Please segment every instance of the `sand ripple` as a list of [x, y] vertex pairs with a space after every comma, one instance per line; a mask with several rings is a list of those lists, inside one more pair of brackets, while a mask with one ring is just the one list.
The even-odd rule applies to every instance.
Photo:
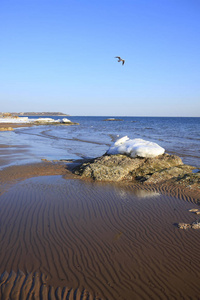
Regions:
[[0, 299], [5, 300], [11, 299], [13, 300], [32, 299], [57, 300], [55, 299], [76, 300], [100, 300], [100, 298], [93, 297], [89, 292], [84, 289], [80, 290], [81, 289], [74, 289], [65, 287], [63, 288], [58, 287], [55, 289], [54, 287], [47, 285], [45, 276], [38, 273], [30, 273], [26, 275], [21, 271], [19, 270], [16, 274], [13, 270], [10, 274], [5, 271], [0, 277]]
[[170, 197], [154, 191], [137, 190], [133, 187], [122, 187], [114, 185], [90, 183], [72, 179], [65, 180], [60, 176], [46, 176], [28, 179], [16, 184], [0, 196], [0, 249], [1, 299], [127, 299], [198, 299], [200, 292], [199, 284], [200, 276], [199, 272], [200, 258], [197, 250], [200, 246], [199, 231], [181, 231], [174, 224], [182, 221], [190, 223], [194, 220], [194, 215], [188, 210], [197, 206], [186, 197], [181, 200], [176, 197]]

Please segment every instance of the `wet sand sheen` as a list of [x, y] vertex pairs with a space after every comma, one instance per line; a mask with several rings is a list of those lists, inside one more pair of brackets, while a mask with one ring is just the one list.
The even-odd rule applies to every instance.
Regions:
[[[6, 192], [0, 196], [0, 249], [1, 299], [40, 299], [82, 299], [198, 299], [200, 292], [199, 284], [200, 276], [199, 272], [200, 258], [197, 250], [200, 246], [199, 231], [192, 230], [184, 231], [178, 229], [174, 224], [182, 221], [190, 223], [195, 220], [195, 215], [187, 211], [193, 207], [197, 206], [193, 203], [153, 192], [137, 190], [133, 187], [118, 187], [114, 185], [91, 183], [73, 179], [64, 179], [60, 176], [45, 176], [27, 179], [14, 185]], [[23, 292], [24, 298], [20, 298]]]

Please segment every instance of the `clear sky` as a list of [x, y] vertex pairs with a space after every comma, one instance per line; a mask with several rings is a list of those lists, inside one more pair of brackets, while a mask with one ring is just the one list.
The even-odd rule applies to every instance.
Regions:
[[[0, 111], [4, 112], [37, 111], [59, 111], [74, 115], [135, 116], [200, 116], [200, 0], [47, 0], [0, 0]], [[120, 56], [126, 60], [123, 67], [114, 56]]]

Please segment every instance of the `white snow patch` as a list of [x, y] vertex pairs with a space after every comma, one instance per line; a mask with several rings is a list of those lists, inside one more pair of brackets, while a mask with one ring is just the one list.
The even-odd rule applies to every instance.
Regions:
[[29, 122], [28, 117], [20, 117], [16, 118], [0, 118], [0, 123], [27, 123]]
[[50, 122], [50, 123], [54, 122], [55, 123], [59, 122], [59, 120], [55, 120], [51, 118], [37, 118], [39, 119], [35, 119], [34, 122], [36, 121], [37, 122], [42, 123], [46, 123]]
[[62, 121], [64, 123], [71, 123], [71, 121], [69, 119], [65, 118], [63, 118]]
[[134, 158], [135, 157], [141, 157], [146, 158], [155, 157], [159, 155], [162, 155], [165, 151], [166, 150], [157, 144], [152, 142], [137, 138], [138, 139], [129, 139], [128, 136], [124, 136], [116, 141], [112, 146], [108, 149], [107, 154], [113, 155], [114, 154], [124, 154], [129, 155]]
[[28, 117], [21, 117], [13, 118], [15, 117], [10, 117], [8, 118], [0, 118], [0, 123], [36, 123], [34, 122], [39, 123], [70, 123], [72, 122], [68, 119], [67, 118], [59, 119], [56, 120], [52, 118], [33, 118], [29, 119]]

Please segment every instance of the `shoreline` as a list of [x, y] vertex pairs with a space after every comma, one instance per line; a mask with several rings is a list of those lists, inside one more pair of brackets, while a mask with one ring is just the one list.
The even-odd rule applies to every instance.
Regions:
[[[32, 173], [31, 169], [35, 170], [33, 172], [34, 176], [45, 176], [45, 172], [44, 165], [48, 170], [46, 175], [50, 175], [52, 171], [52, 175], [61, 175], [65, 176], [67, 174], [73, 178], [76, 178], [80, 180], [91, 181], [85, 178], [85, 179], [78, 175], [72, 174], [71, 170], [71, 166], [78, 163], [78, 164], [92, 160], [90, 159], [85, 159], [64, 160], [66, 159], [56, 160], [52, 161], [47, 159], [37, 159], [40, 161], [32, 162], [26, 162], [22, 164], [8, 164], [12, 160], [7, 157], [5, 159], [5, 154], [7, 154], [7, 151], [13, 151], [13, 153], [24, 153], [28, 150], [28, 146], [18, 145], [14, 145], [0, 144], [0, 172], [1, 172], [7, 169], [10, 170], [13, 168], [13, 170], [19, 169], [24, 179], [32, 177]], [[124, 181], [116, 183], [119, 185], [123, 186], [123, 185], [127, 186], [129, 185], [138, 186], [138, 185], [144, 188], [152, 189], [165, 192], [167, 190], [171, 190], [171, 193], [174, 194], [174, 189], [181, 189], [188, 197], [192, 197], [196, 201], [200, 201], [200, 190], [195, 186], [190, 186], [186, 183], [182, 182], [176, 182], [172, 180], [167, 183], [163, 182], [156, 184], [152, 183], [139, 183], [135, 181], [124, 180]], [[32, 124], [13, 124], [13, 128], [30, 127], [35, 126]], [[12, 123], [0, 124], [0, 128], [2, 127], [9, 128]], [[29, 169], [27, 177], [24, 172], [25, 168]], [[108, 180], [108, 184], [116, 184], [113, 182]], [[11, 171], [11, 179], [15, 172]], [[4, 158], [1, 158], [2, 154]], [[169, 185], [172, 188], [168, 188]], [[96, 183], [99, 184], [98, 180]], [[167, 193], [170, 195], [170, 192]], [[18, 172], [15, 173], [18, 174]]]
[[94, 181], [88, 178], [84, 178], [71, 172], [71, 167], [73, 164], [80, 163], [81, 160], [69, 161], [62, 160], [60, 161], [50, 161], [42, 158], [41, 162], [29, 163], [17, 165], [6, 166], [0, 170], [0, 180], [1, 184], [15, 184], [16, 182], [25, 180], [33, 177], [48, 176], [60, 175], [65, 179], [73, 179], [87, 183], [91, 183], [100, 186], [106, 186], [106, 185], [115, 187], [128, 188], [132, 189], [135, 188], [141, 190], [152, 192], [156, 192], [164, 194], [170, 196], [176, 197], [180, 199], [189, 199], [189, 201], [200, 205], [200, 193], [199, 189], [195, 186], [188, 186], [188, 184], [178, 183], [172, 180], [167, 182], [153, 183], [142, 183], [137, 181], [131, 180], [126, 180], [118, 182], [106, 181]]
[[10, 128], [8, 127], [16, 128], [27, 127], [31, 127], [35, 125], [36, 124], [24, 123], [25, 124], [21, 123], [14, 123], [10, 122], [12, 123], [0, 123], [0, 128]]

